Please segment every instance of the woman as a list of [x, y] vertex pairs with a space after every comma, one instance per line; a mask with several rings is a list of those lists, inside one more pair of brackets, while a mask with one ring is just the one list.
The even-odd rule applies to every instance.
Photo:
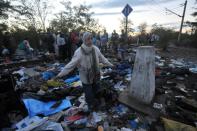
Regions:
[[80, 78], [82, 82], [83, 87], [85, 94], [86, 101], [90, 110], [92, 110], [94, 107], [94, 102], [95, 104], [97, 90], [99, 89], [100, 71], [99, 66], [99, 62], [103, 62], [102, 63], [112, 67], [113, 65], [105, 58], [97, 47], [93, 45], [92, 38], [92, 34], [88, 32], [85, 32], [83, 35], [83, 44], [76, 50], [72, 59], [57, 76], [56, 78], [58, 78], [66, 75], [76, 67], [78, 67], [79, 71]]

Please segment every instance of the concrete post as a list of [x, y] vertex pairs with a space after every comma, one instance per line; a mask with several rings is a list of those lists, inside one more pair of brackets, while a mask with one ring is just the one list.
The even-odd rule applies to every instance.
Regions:
[[150, 104], [154, 96], [155, 92], [155, 50], [153, 46], [141, 46], [143, 47], [138, 47], [135, 60], [133, 72], [129, 89], [129, 95], [137, 100], [146, 104]]

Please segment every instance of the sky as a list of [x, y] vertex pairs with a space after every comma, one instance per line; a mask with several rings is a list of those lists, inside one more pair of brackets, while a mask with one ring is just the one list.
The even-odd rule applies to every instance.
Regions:
[[[99, 24], [103, 25], [106, 28], [107, 32], [111, 33], [114, 29], [118, 32], [120, 32], [120, 21], [125, 16], [121, 13], [126, 4], [129, 4], [132, 8], [133, 10], [128, 17], [133, 23], [133, 27], [137, 32], [137, 26], [141, 23], [145, 22], [147, 23], [149, 27], [153, 24], [155, 23], [163, 25], [165, 27], [172, 27], [178, 30], [180, 28], [181, 18], [176, 15], [173, 14], [166, 11], [165, 8], [167, 8], [175, 12], [180, 15], [182, 15], [183, 11], [183, 4], [186, 0], [94, 0], [96, 1], [90, 0], [72, 0], [72, 5], [77, 5], [82, 4], [91, 5], [91, 7], [90, 11], [94, 13], [93, 17], [98, 20]], [[185, 21], [193, 21], [196, 19], [190, 15], [193, 13], [196, 10], [194, 8], [197, 4], [195, 6], [195, 0], [188, 0], [187, 5], [185, 17]], [[57, 0], [55, 5], [59, 9], [54, 11], [57, 12], [64, 9], [63, 8], [58, 2], [62, 0]]]
[[[136, 30], [134, 31], [138, 31], [137, 26], [141, 23], [146, 22], [148, 26], [148, 30], [150, 29], [151, 25], [156, 23], [165, 27], [176, 28], [174, 29], [179, 30], [181, 21], [181, 17], [177, 17], [179, 16], [173, 14], [166, 11], [165, 8], [167, 8], [173, 11], [182, 16], [183, 10], [183, 4], [186, 0], [70, 0], [72, 3], [72, 5], [78, 5], [83, 4], [90, 5], [91, 7], [90, 12], [94, 12], [93, 17], [94, 18], [98, 20], [99, 24], [105, 27], [108, 33], [111, 33], [114, 29], [118, 32], [120, 32], [120, 20], [124, 18], [122, 11], [126, 4], [129, 4], [132, 8], [133, 10], [128, 17], [128, 19], [132, 21], [133, 25], [131, 26]], [[190, 15], [195, 11], [194, 7], [197, 7], [197, 2], [195, 6], [195, 0], [188, 0], [187, 5], [185, 17], [185, 21], [195, 21], [195, 18]], [[52, 12], [51, 13], [52, 15], [64, 10], [64, 6], [60, 4], [61, 0], [48, 0], [53, 6]], [[185, 28], [182, 30], [184, 31], [187, 29]], [[49, 19], [48, 20], [52, 19], [52, 17]]]

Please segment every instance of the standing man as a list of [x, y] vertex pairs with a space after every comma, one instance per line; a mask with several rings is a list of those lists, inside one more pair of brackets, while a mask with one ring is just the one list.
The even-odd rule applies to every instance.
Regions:
[[56, 77], [56, 78], [61, 77], [66, 75], [70, 72], [76, 67], [78, 67], [79, 71], [80, 78], [82, 82], [83, 87], [85, 94], [86, 101], [88, 105], [89, 110], [91, 111], [96, 105], [95, 105], [98, 98], [96, 98], [97, 92], [99, 88], [100, 73], [99, 62], [103, 62], [102, 63], [112, 67], [113, 66], [103, 55], [97, 47], [93, 45], [92, 38], [92, 34], [88, 32], [85, 32], [83, 35], [83, 43], [75, 52], [72, 58], [72, 59], [64, 68]]
[[114, 52], [117, 53], [118, 45], [117, 44], [119, 37], [119, 36], [116, 32], [116, 30], [114, 30], [111, 37], [112, 45]]
[[96, 36], [97, 41], [97, 45], [100, 50], [101, 48], [101, 44], [100, 31], [99, 31]]
[[72, 56], [77, 48], [78, 48], [77, 45], [79, 41], [79, 35], [76, 31], [72, 31], [74, 32], [71, 32], [71, 46], [72, 50], [71, 54]]
[[55, 40], [52, 33], [48, 30], [50, 29], [47, 30], [46, 39], [47, 46], [49, 53], [50, 56], [54, 61], [55, 57], [55, 49], [54, 44]]
[[57, 37], [57, 43], [59, 51], [59, 57], [61, 60], [65, 60], [66, 56], [66, 44], [65, 39], [63, 33], [60, 33]]
[[107, 51], [108, 37], [108, 32], [107, 34], [106, 30], [104, 30], [104, 33], [101, 38], [102, 51], [106, 51], [105, 52]]

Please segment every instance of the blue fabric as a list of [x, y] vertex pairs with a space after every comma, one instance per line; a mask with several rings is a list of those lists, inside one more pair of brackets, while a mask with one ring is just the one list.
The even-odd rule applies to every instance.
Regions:
[[69, 100], [65, 99], [63, 99], [61, 104], [56, 108], [50, 108], [56, 103], [55, 101], [45, 102], [40, 101], [35, 99], [23, 99], [23, 101], [25, 105], [25, 106], [28, 111], [29, 116], [32, 117], [38, 114], [44, 114], [42, 115], [46, 116], [62, 111], [64, 109], [68, 108], [72, 106]]
[[69, 78], [64, 81], [65, 83], [70, 84], [74, 82], [79, 80], [80, 79], [79, 75], [76, 75], [76, 76]]
[[134, 120], [129, 121], [130, 124], [133, 129], [137, 129], [138, 125], [138, 123]]
[[127, 75], [127, 71], [123, 70], [120, 70], [116, 72], [121, 76], [123, 76]]
[[56, 75], [52, 72], [47, 71], [42, 73], [42, 77], [44, 80], [48, 80], [54, 77]]
[[125, 50], [121, 48], [119, 48], [118, 51], [123, 52], [125, 52]]
[[130, 68], [124, 70], [129, 74], [132, 74], [132, 69]]
[[124, 63], [117, 66], [118, 71], [119, 70], [122, 70], [130, 68], [130, 65], [126, 63]]
[[93, 41], [92, 39], [94, 45], [96, 46], [97, 41], [95, 37], [93, 37]]

